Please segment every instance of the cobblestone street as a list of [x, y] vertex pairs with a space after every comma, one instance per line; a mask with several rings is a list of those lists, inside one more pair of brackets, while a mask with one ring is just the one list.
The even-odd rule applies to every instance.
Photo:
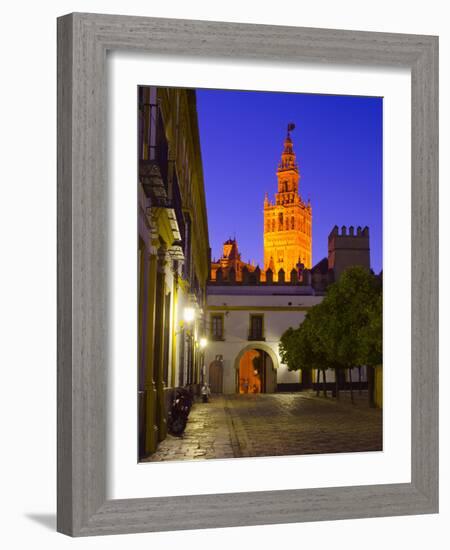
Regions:
[[356, 396], [356, 404], [352, 405], [345, 394], [339, 402], [334, 399], [317, 398], [313, 392], [298, 393], [231, 395], [213, 396], [209, 404], [197, 403], [192, 408], [184, 435], [180, 437], [169, 436], [159, 446], [157, 451], [147, 461], [187, 460], [219, 458], [268, 456], [367, 451], [382, 450], [382, 410], [368, 408], [366, 395]]

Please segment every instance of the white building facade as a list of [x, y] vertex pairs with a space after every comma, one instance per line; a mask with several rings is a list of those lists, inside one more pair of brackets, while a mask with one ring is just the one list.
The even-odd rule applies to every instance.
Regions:
[[[279, 343], [281, 335], [290, 327], [297, 328], [303, 321], [309, 309], [323, 300], [323, 296], [316, 296], [311, 286], [293, 285], [289, 284], [282, 285], [276, 284], [246, 285], [208, 285], [207, 299], [208, 346], [205, 351], [205, 378], [210, 382], [212, 393], [270, 393], [278, 391], [297, 391], [303, 387], [302, 371], [290, 371], [281, 361], [279, 353]], [[330, 372], [330, 382], [334, 379]]]

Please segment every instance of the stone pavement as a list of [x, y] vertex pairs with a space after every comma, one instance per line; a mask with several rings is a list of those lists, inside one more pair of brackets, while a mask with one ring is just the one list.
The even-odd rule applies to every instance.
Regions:
[[182, 437], [168, 436], [148, 461], [188, 460], [218, 458], [295, 455], [382, 450], [382, 410], [367, 408], [367, 394], [361, 396], [355, 395], [357, 403], [353, 406], [345, 395], [338, 403], [335, 399], [318, 397], [312, 392], [295, 393], [232, 395], [215, 395], [208, 404], [197, 403], [193, 406], [185, 432]]

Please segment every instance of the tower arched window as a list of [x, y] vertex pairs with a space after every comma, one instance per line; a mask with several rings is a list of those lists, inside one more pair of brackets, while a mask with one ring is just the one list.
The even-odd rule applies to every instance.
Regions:
[[283, 230], [283, 213], [280, 213], [279, 216], [279, 230]]
[[291, 229], [295, 229], [295, 220], [293, 216], [291, 218]]
[[272, 222], [272, 230], [274, 233], [275, 229], [275, 219], [273, 219]]

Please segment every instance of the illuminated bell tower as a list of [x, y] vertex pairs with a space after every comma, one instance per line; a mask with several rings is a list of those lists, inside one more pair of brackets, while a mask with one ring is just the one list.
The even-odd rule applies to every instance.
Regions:
[[290, 133], [295, 127], [291, 122], [288, 127], [280, 162], [277, 169], [278, 191], [275, 195], [275, 203], [270, 202], [267, 193], [264, 200], [264, 269], [266, 270], [270, 267], [274, 273], [274, 280], [277, 280], [278, 272], [282, 267], [288, 281], [292, 268], [298, 269], [298, 264], [303, 263], [305, 268], [311, 269], [312, 263], [312, 210], [310, 202], [304, 203], [299, 193], [300, 175]]

